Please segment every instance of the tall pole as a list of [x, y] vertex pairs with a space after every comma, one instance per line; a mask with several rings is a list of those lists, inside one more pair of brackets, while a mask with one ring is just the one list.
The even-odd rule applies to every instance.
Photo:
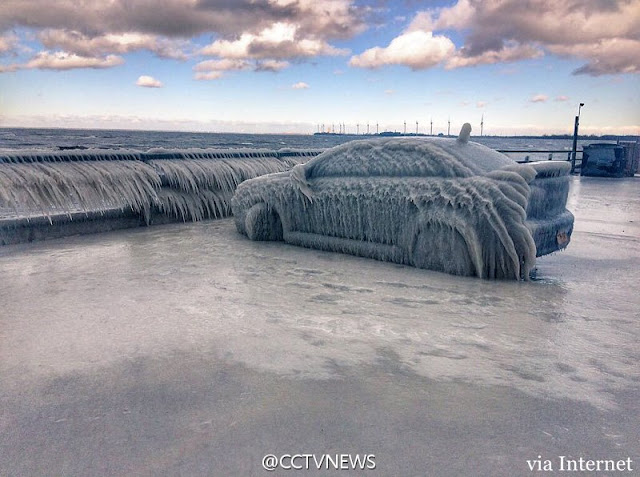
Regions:
[[359, 135], [359, 124], [357, 124], [357, 129], [356, 134]]
[[403, 134], [406, 134], [406, 121], [405, 119], [404, 124]]
[[484, 117], [484, 114], [482, 114], [481, 122], [480, 126], [481, 126], [480, 136], [483, 136]]
[[416, 121], [416, 136], [418, 133], [418, 128], [419, 130], [418, 125], [418, 121]]
[[450, 119], [449, 117], [448, 124], [447, 136], [450, 136]]
[[380, 134], [379, 133], [379, 125], [377, 121], [376, 123], [376, 135]]
[[433, 136], [433, 121], [431, 117], [430, 124], [430, 135]]
[[571, 172], [575, 172], [575, 167], [577, 148], [578, 131], [579, 125], [579, 120], [581, 107], [583, 107], [585, 103], [579, 103], [578, 113], [575, 117], [574, 128], [573, 142], [572, 149]]
[[371, 134], [370, 133], [369, 122], [367, 122], [367, 135]]

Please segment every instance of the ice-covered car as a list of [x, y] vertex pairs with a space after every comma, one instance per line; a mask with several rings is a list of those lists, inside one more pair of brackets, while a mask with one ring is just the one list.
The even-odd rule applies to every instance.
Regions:
[[573, 228], [573, 215], [566, 209], [570, 167], [568, 163], [551, 161], [523, 164], [482, 145], [469, 141], [471, 127], [466, 123], [457, 139], [437, 138], [379, 138], [354, 141], [332, 148], [287, 172], [267, 175], [241, 183], [231, 202], [238, 231], [253, 240], [283, 240], [287, 243], [330, 251], [346, 253], [461, 275], [475, 275], [486, 278], [528, 278], [537, 257], [567, 247]]

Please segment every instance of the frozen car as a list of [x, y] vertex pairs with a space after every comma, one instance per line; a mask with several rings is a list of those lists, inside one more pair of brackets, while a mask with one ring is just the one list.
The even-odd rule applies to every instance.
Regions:
[[231, 201], [238, 231], [253, 240], [283, 240], [287, 243], [330, 251], [346, 253], [460, 275], [474, 275], [485, 278], [528, 278], [537, 257], [567, 247], [572, 232], [574, 216], [566, 209], [570, 167], [569, 163], [548, 161], [539, 163], [519, 164], [508, 157], [482, 145], [469, 141], [471, 127], [466, 123], [458, 138], [379, 138], [354, 141], [332, 148], [287, 172], [272, 174], [242, 182]]

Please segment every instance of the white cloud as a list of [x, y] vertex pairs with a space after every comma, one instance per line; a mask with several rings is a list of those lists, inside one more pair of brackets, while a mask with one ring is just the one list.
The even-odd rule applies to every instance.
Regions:
[[448, 68], [487, 63], [513, 61], [540, 56], [546, 51], [557, 55], [582, 59], [588, 62], [573, 73], [595, 75], [640, 72], [640, 4], [635, 0], [604, 0], [560, 1], [534, 0], [526, 2], [519, 0], [459, 0], [453, 6], [428, 10], [417, 15], [409, 28], [439, 30], [453, 29], [466, 34], [464, 46], [455, 60], [449, 61]]
[[254, 70], [262, 72], [277, 72], [290, 66], [290, 63], [286, 61], [269, 59], [267, 60], [257, 61]]
[[[640, 73], [640, 3], [636, 0], [583, 0], [579, 2], [566, 0], [551, 1], [547, 0], [458, 0], [453, 6], [429, 9], [417, 13], [406, 30], [394, 39], [386, 48], [374, 47], [352, 58], [350, 65], [371, 68], [392, 64], [401, 64], [417, 69], [433, 67], [443, 62], [448, 69], [488, 64], [513, 62], [541, 57], [547, 52], [556, 55], [587, 60], [586, 64], [575, 70], [574, 74], [600, 75], [622, 73]], [[429, 54], [430, 49], [425, 45], [427, 36], [438, 38], [443, 45], [452, 40], [436, 32], [455, 30], [463, 36], [463, 46], [447, 49], [447, 55]], [[422, 40], [411, 44], [406, 39], [416, 38], [422, 34]], [[407, 49], [403, 51], [391, 45], [404, 45]]]
[[264, 72], [277, 72], [289, 66], [289, 62], [277, 60], [253, 60], [235, 59], [223, 58], [225, 59], [206, 60], [195, 65], [193, 69], [196, 73], [194, 78], [200, 80], [207, 80], [218, 79], [222, 77], [224, 72], [235, 71], [250, 70]]
[[347, 54], [348, 50], [336, 49], [325, 41], [312, 36], [304, 36], [299, 33], [299, 26], [283, 22], [279, 22], [271, 25], [256, 34], [244, 33], [234, 40], [219, 39], [200, 50], [200, 54], [232, 59], [265, 58], [275, 59], [280, 58], [288, 58], [311, 57], [322, 55], [336, 55]]
[[486, 107], [488, 103], [485, 101], [479, 101], [476, 103], [476, 107], [479, 108], [484, 108]]
[[96, 56], [111, 53], [122, 54], [138, 50], [148, 50], [161, 57], [184, 60], [188, 57], [183, 50], [187, 48], [187, 42], [183, 40], [172, 40], [149, 34], [130, 32], [116, 34], [112, 33], [90, 37], [79, 32], [56, 29], [47, 29], [39, 33], [38, 37], [44, 46], [48, 48], [58, 48], [68, 52], [84, 56]]
[[560, 95], [555, 98], [556, 103], [557, 102], [564, 102], [569, 100], [569, 97], [564, 95]]
[[548, 96], [543, 94], [538, 94], [531, 97], [529, 101], [533, 103], [542, 103], [547, 101], [548, 100]]
[[304, 82], [299, 82], [292, 85], [291, 88], [294, 89], [300, 90], [301, 89], [307, 89], [311, 87], [306, 83]]
[[532, 59], [541, 57], [545, 54], [539, 49], [529, 45], [522, 45], [511, 43], [509, 45], [505, 45], [499, 50], [494, 50], [486, 51], [478, 55], [471, 55], [467, 56], [464, 48], [460, 49], [457, 53], [449, 58], [446, 63], [446, 69], [450, 69], [488, 64], [503, 63], [513, 62], [526, 59]]
[[221, 71], [211, 71], [209, 72], [198, 72], [194, 75], [194, 79], [197, 80], [214, 80], [219, 79], [225, 74]]
[[[196, 38], [204, 34], [211, 35], [215, 40], [200, 53], [223, 59], [255, 60], [250, 69], [257, 71], [279, 71], [289, 66], [288, 59], [304, 59], [324, 55], [342, 55], [350, 52], [333, 46], [331, 41], [349, 39], [367, 28], [365, 20], [369, 7], [356, 5], [354, 0], [162, 0], [115, 0], [88, 2], [72, 0], [6, 0], [0, 3], [0, 55], [14, 48], [14, 38], [2, 33], [16, 29], [27, 28], [42, 44], [42, 56], [50, 55], [49, 51], [63, 51], [67, 55], [66, 64], [87, 64], [89, 68], [108, 64], [121, 55], [140, 50], [149, 51], [160, 57], [184, 60], [194, 55]], [[2, 65], [3, 71], [28, 67], [25, 65]]]
[[149, 88], [159, 88], [163, 87], [163, 83], [156, 79], [151, 76], [146, 75], [142, 75], [137, 79], [136, 84], [138, 86]]
[[388, 65], [405, 65], [415, 70], [428, 68], [437, 65], [451, 55], [455, 49], [453, 42], [448, 38], [443, 36], [435, 36], [430, 32], [416, 30], [405, 33], [395, 38], [384, 48], [377, 47], [366, 50], [361, 54], [352, 57], [349, 63], [352, 66], [366, 68], [377, 68]]
[[248, 69], [252, 66], [246, 61], [238, 59], [221, 59], [217, 60], [207, 60], [199, 63], [194, 66], [194, 71], [201, 72], [217, 71], [224, 72], [222, 71], [244, 70]]
[[25, 64], [21, 65], [15, 65], [16, 69], [38, 69], [67, 70], [81, 68], [88, 68], [97, 69], [108, 68], [120, 65], [124, 63], [123, 58], [115, 55], [108, 55], [105, 57], [86, 57], [61, 51], [54, 52], [42, 51]]

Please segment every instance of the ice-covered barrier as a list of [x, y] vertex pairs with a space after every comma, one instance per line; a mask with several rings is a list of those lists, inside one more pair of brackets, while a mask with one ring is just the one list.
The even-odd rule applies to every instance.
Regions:
[[153, 204], [157, 202], [157, 192], [161, 184], [160, 178], [152, 167], [140, 161], [112, 160], [106, 161], [10, 163], [0, 164], [0, 215], [31, 216], [47, 216], [58, 213], [70, 213], [77, 210], [92, 211], [114, 209], [129, 209], [147, 216]]
[[154, 149], [146, 152], [93, 150], [44, 152], [38, 151], [0, 152], [0, 220], [6, 219], [67, 216], [69, 220], [82, 220], [81, 212], [89, 213], [120, 209], [123, 213], [137, 212], [148, 224], [152, 216], [167, 216], [174, 219], [187, 221], [228, 216], [231, 212], [230, 198], [238, 184], [247, 179], [270, 173], [281, 172], [318, 154], [316, 150], [297, 151], [289, 149], [278, 151], [254, 149], [190, 149], [176, 150]]
[[566, 163], [535, 166], [518, 164], [502, 154], [468, 140], [470, 130], [467, 124], [458, 140], [433, 138], [401, 138], [360, 140], [335, 147], [287, 173], [249, 180], [239, 186], [233, 199], [232, 206], [238, 230], [254, 240], [282, 239], [289, 243], [331, 251], [348, 253], [461, 275], [474, 275], [485, 278], [528, 278], [539, 251], [547, 253], [566, 247], [571, 233], [574, 218], [565, 208], [567, 196], [569, 167]]
[[172, 152], [153, 153], [151, 157], [165, 157], [148, 160], [148, 164], [156, 170], [162, 179], [163, 189], [158, 195], [158, 206], [162, 212], [184, 220], [200, 220], [206, 218], [217, 218], [231, 215], [230, 199], [237, 186], [245, 180], [266, 174], [288, 170], [291, 166], [291, 160], [281, 160], [276, 152], [262, 151], [242, 151], [230, 152], [208, 151], [176, 151]]

